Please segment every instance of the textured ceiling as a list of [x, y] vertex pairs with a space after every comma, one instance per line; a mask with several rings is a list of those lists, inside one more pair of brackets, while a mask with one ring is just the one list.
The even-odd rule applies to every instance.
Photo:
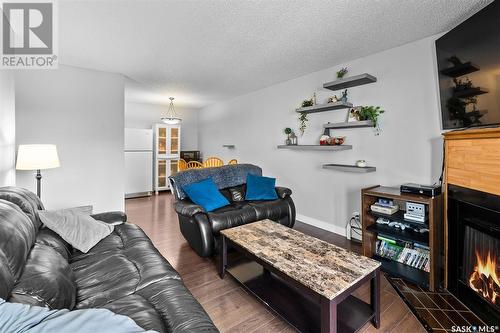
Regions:
[[61, 63], [123, 74], [131, 79], [127, 86], [126, 99], [137, 102], [168, 103], [168, 96], [175, 96], [179, 106], [200, 107], [347, 61], [441, 32], [451, 28], [491, 1], [485, 0], [293, 0], [233, 1], [211, 0], [185, 0], [179, 1], [157, 0], [112, 0], [106, 1], [62, 0], [59, 4], [59, 51]]

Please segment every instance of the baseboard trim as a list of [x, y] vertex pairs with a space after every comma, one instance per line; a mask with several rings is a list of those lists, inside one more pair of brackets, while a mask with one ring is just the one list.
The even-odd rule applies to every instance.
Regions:
[[331, 232], [335, 233], [344, 237], [346, 237], [346, 229], [342, 227], [330, 224], [330, 223], [306, 216], [305, 215], [297, 214], [295, 219], [303, 223], [308, 224], [321, 229]]

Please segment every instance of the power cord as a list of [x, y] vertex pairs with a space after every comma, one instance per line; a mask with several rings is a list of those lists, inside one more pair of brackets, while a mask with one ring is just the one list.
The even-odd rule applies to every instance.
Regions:
[[[361, 226], [359, 214], [357, 214], [352, 216], [349, 222], [351, 233], [351, 240], [353, 240], [360, 241], [362, 236], [361, 229], [362, 229]], [[359, 238], [352, 238], [353, 234], [360, 237]]]

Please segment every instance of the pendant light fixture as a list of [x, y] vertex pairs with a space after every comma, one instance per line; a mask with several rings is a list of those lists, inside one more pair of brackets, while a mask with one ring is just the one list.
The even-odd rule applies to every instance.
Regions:
[[179, 124], [182, 120], [180, 117], [178, 117], [175, 111], [174, 105], [173, 103], [174, 97], [170, 97], [170, 104], [167, 112], [166, 117], [162, 117], [161, 119], [163, 123], [171, 125]]

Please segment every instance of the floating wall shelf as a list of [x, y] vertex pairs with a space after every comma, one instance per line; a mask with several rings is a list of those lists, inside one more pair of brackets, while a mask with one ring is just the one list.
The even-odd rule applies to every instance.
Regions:
[[441, 74], [454, 78], [462, 76], [479, 70], [479, 66], [476, 65], [470, 62], [468, 62], [448, 68], [441, 71]]
[[488, 90], [484, 88], [478, 87], [474, 87], [466, 89], [456, 91], [453, 93], [453, 97], [460, 98], [466, 98], [475, 96], [483, 94], [488, 93]]
[[376, 82], [377, 78], [367, 73], [354, 76], [340, 79], [330, 82], [324, 84], [323, 87], [326, 89], [332, 90], [334, 91], [353, 87], [367, 84]]
[[325, 151], [339, 151], [348, 150], [352, 149], [352, 145], [280, 145], [276, 147], [279, 149], [306, 150], [310, 150]]
[[362, 173], [376, 172], [376, 167], [369, 167], [371, 166], [363, 167], [359, 167], [355, 165], [332, 164], [331, 164], [326, 164], [322, 165], [323, 169], [330, 169], [347, 172]]
[[234, 149], [235, 147], [235, 145], [230, 144], [226, 144], [221, 146], [224, 148]]
[[334, 102], [336, 103], [318, 104], [313, 106], [307, 107], [298, 108], [295, 112], [302, 113], [315, 113], [329, 111], [333, 110], [346, 109], [352, 108], [354, 106], [350, 103], [338, 102]]
[[366, 121], [343, 122], [335, 123], [328, 123], [322, 126], [326, 129], [338, 129], [357, 128], [370, 127], [374, 127], [374, 123], [370, 120], [366, 120]]

